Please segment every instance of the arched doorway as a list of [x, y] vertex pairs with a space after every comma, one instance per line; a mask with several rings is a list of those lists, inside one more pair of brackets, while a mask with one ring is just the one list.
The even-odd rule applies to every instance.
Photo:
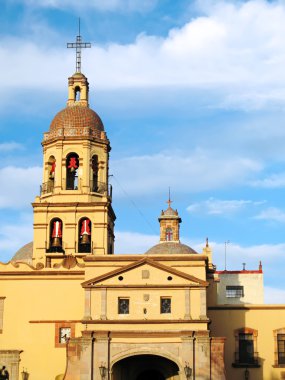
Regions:
[[112, 372], [112, 380], [179, 380], [179, 369], [176, 363], [164, 357], [157, 355], [143, 354], [141, 355], [134, 355], [123, 359], [117, 362], [113, 365]]

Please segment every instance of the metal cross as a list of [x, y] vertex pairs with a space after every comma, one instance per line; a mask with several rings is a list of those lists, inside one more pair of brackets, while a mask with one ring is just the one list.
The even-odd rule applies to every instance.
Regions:
[[169, 194], [168, 201], [165, 202], [167, 203], [169, 208], [170, 208], [171, 204], [173, 201], [171, 201], [170, 196], [170, 186], [169, 189]]
[[80, 73], [81, 71], [81, 49], [84, 48], [91, 48], [91, 43], [86, 43], [82, 42], [82, 38], [80, 34], [80, 18], [79, 20], [79, 32], [77, 37], [76, 38], [76, 42], [74, 43], [67, 43], [67, 48], [75, 48], [76, 50], [76, 72]]

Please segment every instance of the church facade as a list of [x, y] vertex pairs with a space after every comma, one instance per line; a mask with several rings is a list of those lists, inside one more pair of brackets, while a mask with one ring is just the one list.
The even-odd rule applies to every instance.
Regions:
[[112, 191], [108, 181], [110, 143], [100, 118], [89, 106], [89, 86], [86, 76], [77, 71], [68, 81], [68, 95], [67, 106], [55, 116], [43, 140], [43, 180], [40, 194], [34, 201], [34, 240], [16, 253], [9, 263], [0, 263], [0, 365], [5, 365], [9, 372], [11, 380], [125, 380], [215, 380], [234, 379], [269, 380], [285, 378], [285, 305], [263, 305], [263, 266], [254, 271], [218, 272], [212, 262], [212, 252], [207, 241], [201, 253], [180, 242], [180, 215], [171, 206], [170, 198], [167, 209], [159, 215], [160, 242], [142, 255], [114, 255], [114, 225], [116, 217], [112, 207]]

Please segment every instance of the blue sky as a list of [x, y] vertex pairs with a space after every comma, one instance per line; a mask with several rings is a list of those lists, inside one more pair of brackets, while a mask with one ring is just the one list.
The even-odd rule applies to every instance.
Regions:
[[67, 79], [75, 70], [75, 54], [65, 44], [75, 39], [79, 15], [83, 40], [92, 43], [92, 49], [84, 50], [82, 70], [90, 81], [91, 106], [102, 118], [112, 146], [110, 169], [114, 191], [114, 208], [117, 215], [116, 228], [116, 253], [142, 253], [158, 241], [159, 227], [157, 219], [162, 208], [166, 208], [168, 189], [170, 185], [173, 201], [183, 220], [181, 227], [181, 241], [200, 251], [208, 236], [217, 268], [224, 269], [224, 242], [230, 240], [227, 251], [227, 269], [240, 269], [245, 261], [248, 269], [258, 269], [259, 259], [264, 263], [266, 299], [272, 302], [285, 302], [284, 256], [285, 250], [285, 110], [285, 1], [252, 1], [115, 0], [2, 0], [0, 19], [0, 51], [1, 73], [0, 132], [1, 175], [0, 198], [0, 260], [6, 261], [24, 244], [32, 240], [32, 209], [30, 204], [38, 193], [41, 180], [42, 152], [40, 142], [54, 115], [65, 106], [67, 95]]

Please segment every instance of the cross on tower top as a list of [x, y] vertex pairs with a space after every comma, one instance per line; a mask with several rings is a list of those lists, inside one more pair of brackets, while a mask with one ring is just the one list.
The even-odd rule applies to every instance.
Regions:
[[170, 197], [170, 186], [169, 189], [169, 194], [168, 201], [165, 202], [167, 203], [169, 208], [171, 207], [171, 203], [173, 202]]
[[79, 32], [76, 38], [76, 42], [74, 43], [67, 43], [67, 48], [75, 48], [76, 50], [76, 72], [80, 73], [81, 71], [81, 49], [84, 48], [91, 48], [91, 43], [86, 43], [82, 42], [82, 38], [80, 34], [80, 17], [79, 20]]

